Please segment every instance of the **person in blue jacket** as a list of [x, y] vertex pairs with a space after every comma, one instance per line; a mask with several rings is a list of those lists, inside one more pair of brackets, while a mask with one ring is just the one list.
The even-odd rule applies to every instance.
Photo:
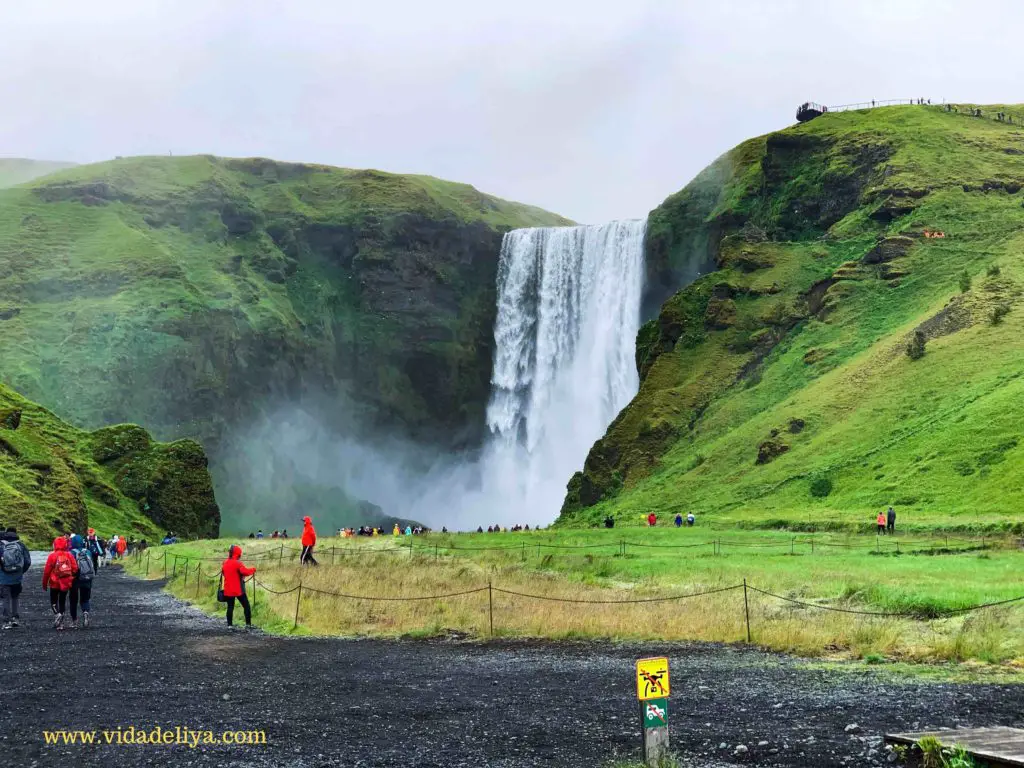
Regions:
[[19, 602], [24, 574], [29, 570], [31, 563], [30, 553], [24, 543], [20, 540], [15, 527], [8, 527], [5, 532], [0, 532], [0, 604], [2, 604], [2, 630], [10, 630], [19, 626]]

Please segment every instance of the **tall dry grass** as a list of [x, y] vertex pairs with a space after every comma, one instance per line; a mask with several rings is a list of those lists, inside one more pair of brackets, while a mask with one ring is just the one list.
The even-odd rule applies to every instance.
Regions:
[[[812, 657], [861, 658], [881, 657], [911, 661], [980, 660], [993, 663], [1024, 662], [1024, 629], [1020, 606], [993, 608], [961, 616], [926, 621], [830, 612], [783, 602], [751, 590], [745, 596], [742, 588], [706, 595], [659, 602], [558, 602], [563, 601], [631, 601], [709, 591], [737, 585], [715, 579], [674, 589], [654, 584], [612, 586], [571, 581], [560, 574], [533, 571], [515, 564], [482, 564], [466, 559], [387, 553], [340, 557], [317, 568], [299, 566], [293, 561], [262, 560], [257, 550], [258, 588], [249, 592], [256, 606], [258, 622], [285, 633], [294, 627], [311, 634], [351, 636], [460, 636], [484, 638], [493, 636], [537, 638], [746, 642], [748, 614], [752, 642], [768, 648]], [[201, 578], [194, 568], [171, 582], [172, 591], [215, 611], [216, 565], [211, 563]]]

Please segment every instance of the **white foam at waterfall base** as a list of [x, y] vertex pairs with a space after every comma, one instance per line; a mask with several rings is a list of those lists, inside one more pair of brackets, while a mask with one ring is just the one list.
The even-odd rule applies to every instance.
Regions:
[[639, 388], [634, 354], [643, 282], [644, 221], [619, 221], [597, 226], [513, 230], [505, 236], [500, 257], [492, 394], [487, 414], [491, 437], [481, 460], [477, 518], [483, 523], [550, 523], [558, 514], [569, 478], [582, 467], [589, 449]]

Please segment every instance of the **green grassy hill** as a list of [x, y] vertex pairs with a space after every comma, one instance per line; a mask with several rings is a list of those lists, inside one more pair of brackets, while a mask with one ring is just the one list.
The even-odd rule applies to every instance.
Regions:
[[[609, 513], [630, 519], [650, 510], [665, 514], [691, 510], [710, 519], [753, 526], [866, 528], [879, 510], [895, 504], [901, 523], [914, 527], [1024, 530], [1024, 150], [1024, 126], [922, 105], [833, 114], [746, 142], [724, 156], [650, 215], [647, 248], [652, 270], [670, 271], [689, 261], [709, 261], [715, 269], [666, 301], [657, 319], [643, 326], [638, 338], [639, 393], [593, 448], [582, 471], [571, 480], [561, 519], [565, 524], [593, 524]], [[906, 351], [917, 334], [925, 343], [923, 356], [913, 360]]]
[[63, 169], [74, 167], [74, 163], [51, 161], [43, 161], [19, 158], [0, 158], [0, 188], [15, 186]]
[[30, 545], [48, 549], [53, 536], [69, 531], [83, 533], [89, 525], [106, 538], [115, 533], [158, 541], [167, 529], [189, 536], [217, 536], [220, 519], [204, 452], [195, 441], [183, 440], [168, 444], [155, 443], [144, 429], [127, 423], [89, 432], [70, 426], [46, 410], [0, 384], [0, 524], [15, 525]]
[[223, 443], [232, 430], [259, 418], [280, 403], [330, 403], [321, 413], [339, 414], [339, 430], [383, 427], [424, 440], [455, 444], [472, 441], [481, 428], [489, 387], [497, 263], [502, 233], [512, 227], [568, 223], [554, 214], [480, 193], [472, 187], [431, 178], [250, 159], [198, 156], [128, 158], [70, 169], [0, 193], [0, 376], [5, 383], [88, 429], [126, 421], [143, 424], [159, 438], [198, 437], [210, 453], [219, 495], [228, 515], [242, 503], [221, 493], [223, 456], [241, 451]]

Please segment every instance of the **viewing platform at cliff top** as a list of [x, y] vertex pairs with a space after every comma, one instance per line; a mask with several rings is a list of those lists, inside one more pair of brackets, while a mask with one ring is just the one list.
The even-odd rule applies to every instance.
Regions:
[[929, 99], [915, 99], [875, 100], [865, 102], [832, 106], [828, 106], [813, 102], [805, 102], [798, 107], [796, 114], [797, 122], [806, 122], [828, 112], [837, 112], [872, 108], [886, 106], [920, 104], [924, 105], [931, 104]]

